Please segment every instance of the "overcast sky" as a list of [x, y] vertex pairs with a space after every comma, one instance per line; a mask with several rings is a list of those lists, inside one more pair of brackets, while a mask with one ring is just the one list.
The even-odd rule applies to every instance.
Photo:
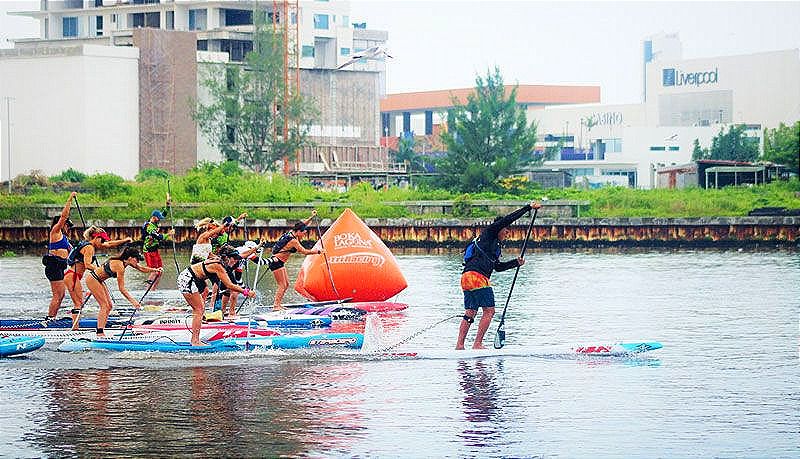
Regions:
[[[444, 0], [407, 1], [393, 0], [353, 0], [351, 4], [351, 22], [367, 22], [368, 28], [388, 31], [390, 51], [388, 93], [473, 87], [476, 73], [485, 74], [487, 68], [498, 65], [507, 83], [532, 84], [587, 83], [600, 85], [603, 103], [639, 103], [641, 91], [642, 39], [660, 32], [677, 32], [682, 40], [684, 58], [702, 58], [795, 48], [800, 48], [800, 1], [768, 2], [571, 2]], [[37, 9], [39, 1], [0, 0], [0, 47], [11, 47], [6, 38], [39, 36], [36, 21], [6, 15], [6, 11]]]

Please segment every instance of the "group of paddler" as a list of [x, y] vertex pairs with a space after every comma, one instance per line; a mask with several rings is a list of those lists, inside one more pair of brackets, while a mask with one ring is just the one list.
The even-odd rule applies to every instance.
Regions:
[[[83, 240], [74, 245], [69, 241], [68, 233], [74, 226], [69, 217], [73, 201], [80, 212], [77, 202], [77, 193], [72, 192], [60, 214], [53, 218], [50, 226], [47, 252], [42, 259], [46, 277], [50, 282], [52, 293], [47, 319], [55, 319], [67, 291], [72, 299], [73, 329], [77, 329], [82, 309], [93, 295], [100, 305], [96, 331], [98, 337], [105, 337], [104, 331], [113, 303], [109, 290], [104, 284], [109, 278], [116, 278], [120, 293], [138, 310], [141, 305], [125, 288], [125, 268], [130, 267], [148, 275], [148, 292], [156, 288], [163, 272], [163, 263], [159, 251], [160, 242], [174, 240], [174, 228], [163, 232], [158, 223], [166, 217], [160, 209], [154, 210], [141, 229], [142, 254], [131, 237], [111, 241], [105, 229], [92, 225], [87, 228], [84, 221]], [[285, 263], [294, 252], [306, 255], [324, 253], [321, 249], [307, 250], [299, 241], [307, 234], [309, 222], [317, 215], [313, 210], [310, 217], [294, 225], [291, 230], [282, 235], [272, 247], [272, 256], [262, 259], [260, 253], [266, 241], [246, 241], [244, 245], [237, 248], [230, 244], [230, 232], [248, 216], [244, 212], [236, 218], [228, 216], [219, 223], [210, 218], [203, 219], [195, 226], [199, 234], [193, 247], [190, 264], [177, 275], [177, 287], [193, 311], [191, 345], [202, 345], [199, 336], [207, 297], [221, 295], [223, 312], [227, 306], [230, 314], [234, 314], [238, 293], [252, 299], [256, 293], [243, 284], [242, 271], [248, 260], [265, 264], [275, 277], [277, 288], [273, 305], [274, 310], [282, 310], [281, 301], [289, 285]], [[94, 254], [99, 250], [113, 249], [124, 246], [119, 254], [100, 264]], [[89, 295], [84, 298], [81, 283], [84, 276]], [[168, 192], [165, 206], [171, 210], [171, 200]], [[177, 270], [179, 265], [173, 250]], [[207, 281], [211, 281], [212, 289], [208, 286]], [[144, 260], [146, 265], [139, 264]]]

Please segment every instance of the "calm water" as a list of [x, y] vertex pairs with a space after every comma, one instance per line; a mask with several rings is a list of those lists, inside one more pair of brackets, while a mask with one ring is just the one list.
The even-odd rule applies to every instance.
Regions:
[[[23, 358], [0, 360], [0, 456], [162, 456], [461, 457], [535, 456], [548, 457], [800, 457], [800, 367], [798, 363], [798, 314], [800, 310], [800, 254], [791, 252], [618, 252], [535, 252], [520, 272], [507, 319], [507, 349], [603, 341], [654, 339], [666, 347], [640, 359], [555, 359], [531, 356], [433, 360], [366, 359], [277, 354], [188, 357], [93, 353], [61, 354], [48, 347]], [[407, 255], [397, 256], [410, 285], [397, 299], [412, 305], [405, 313], [381, 317], [383, 333], [370, 338], [390, 344], [462, 310], [457, 278], [461, 268], [459, 255]], [[38, 257], [0, 258], [0, 317], [45, 314], [48, 289]], [[453, 319], [432, 328], [398, 349], [452, 348], [459, 322]], [[513, 272], [494, 275], [498, 301], [503, 304]], [[174, 289], [174, 272], [169, 272], [162, 284]], [[275, 286], [268, 276], [262, 292], [268, 296]], [[293, 277], [299, 268], [299, 259], [288, 266]], [[140, 277], [129, 274], [136, 288], [141, 288]], [[494, 324], [485, 340], [488, 346], [494, 334]]]

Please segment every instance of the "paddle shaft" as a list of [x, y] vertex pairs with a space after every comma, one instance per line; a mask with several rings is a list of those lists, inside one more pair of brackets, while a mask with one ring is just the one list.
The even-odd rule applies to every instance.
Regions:
[[[506, 313], [510, 300], [517, 278], [519, 272], [520, 266], [517, 266], [508, 294], [506, 302], [501, 315], [500, 323], [498, 327], [498, 330], [503, 327]], [[520, 258], [524, 258], [528, 242], [537, 213], [539, 209], [535, 209], [533, 214], [529, 225], [527, 229], [526, 235], [521, 252]]]
[[335, 294], [337, 300], [341, 300], [341, 296], [338, 291], [335, 285], [330, 267], [328, 262], [327, 255], [325, 252], [324, 244], [322, 238], [319, 222], [319, 218], [318, 217], [316, 228], [321, 248], [323, 252], [323, 255], [326, 266], [331, 284]]
[[176, 245], [175, 238], [176, 238], [174, 230], [174, 219], [172, 209], [171, 200], [172, 198], [170, 184], [170, 179], [167, 180], [168, 194], [170, 198], [168, 204], [168, 209], [170, 216], [170, 220], [171, 228], [173, 231], [172, 238], [173, 258], [176, 269], [176, 273], [180, 273], [179, 265], [177, 260], [176, 249]]
[[[139, 309], [134, 308], [134, 310], [127, 321], [122, 333], [120, 336], [119, 341], [121, 341], [130, 325], [132, 324], [133, 318], [136, 313]], [[140, 304], [150, 291], [158, 279], [162, 275], [161, 271], [154, 280], [148, 287], [144, 293], [139, 301]]]

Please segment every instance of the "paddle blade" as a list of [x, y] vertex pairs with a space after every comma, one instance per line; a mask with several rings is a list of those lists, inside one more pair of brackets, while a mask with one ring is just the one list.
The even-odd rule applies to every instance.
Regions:
[[504, 346], [505, 342], [505, 335], [504, 324], [501, 324], [498, 328], [494, 338], [494, 348], [496, 349], [500, 349]]

